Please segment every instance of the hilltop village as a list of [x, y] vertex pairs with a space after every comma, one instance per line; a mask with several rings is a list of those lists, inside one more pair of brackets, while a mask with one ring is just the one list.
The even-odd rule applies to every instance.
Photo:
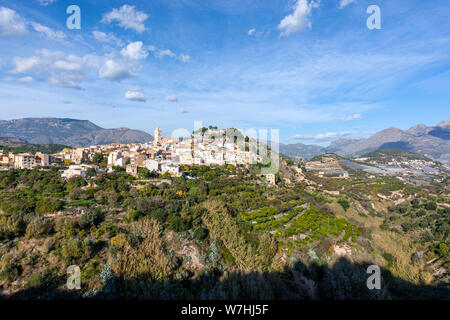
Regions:
[[[0, 163], [4, 168], [29, 169], [41, 166], [47, 166], [53, 164], [64, 163], [70, 167], [61, 174], [65, 178], [76, 176], [85, 176], [87, 172], [98, 174], [105, 171], [110, 172], [119, 167], [124, 169], [129, 175], [138, 176], [138, 168], [147, 168], [150, 172], [167, 173], [173, 176], [183, 176], [182, 165], [224, 165], [228, 164], [241, 165], [260, 163], [262, 158], [254, 151], [244, 144], [249, 141], [248, 137], [244, 143], [242, 136], [229, 135], [230, 131], [226, 130], [220, 130], [214, 127], [204, 128], [193, 134], [188, 138], [163, 137], [161, 129], [157, 127], [154, 132], [154, 141], [143, 143], [98, 145], [71, 149], [67, 148], [56, 154], [31, 153], [7, 154], [0, 150]], [[97, 164], [99, 159], [107, 159], [107, 167], [102, 169]]]

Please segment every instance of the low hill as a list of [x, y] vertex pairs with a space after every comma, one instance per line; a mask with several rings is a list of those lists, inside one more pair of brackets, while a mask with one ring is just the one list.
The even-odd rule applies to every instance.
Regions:
[[386, 163], [390, 162], [394, 160], [398, 162], [415, 160], [434, 161], [427, 157], [417, 153], [399, 149], [380, 149], [375, 151], [364, 154], [361, 158], [367, 158], [368, 161], [374, 161], [378, 163]]
[[40, 152], [50, 154], [56, 153], [69, 146], [57, 144], [31, 144], [24, 140], [16, 138], [4, 137], [0, 137], [0, 150], [2, 150], [6, 153], [11, 152], [16, 154], [19, 153], [31, 152], [32, 153]]

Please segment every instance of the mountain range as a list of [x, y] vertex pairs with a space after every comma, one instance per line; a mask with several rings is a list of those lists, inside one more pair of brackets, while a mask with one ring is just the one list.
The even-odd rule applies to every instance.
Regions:
[[25, 119], [5, 120], [0, 120], [0, 137], [12, 137], [20, 139], [33, 144], [58, 144], [76, 147], [115, 143], [122, 143], [147, 142], [153, 140], [153, 136], [143, 131], [126, 128], [106, 129], [102, 128], [87, 120], [80, 120], [64, 118], [23, 118]]
[[280, 153], [290, 157], [299, 157], [308, 160], [317, 155], [332, 152], [345, 157], [352, 157], [359, 156], [372, 151], [380, 149], [399, 149], [414, 152], [444, 163], [450, 162], [450, 119], [439, 123], [435, 126], [431, 127], [421, 124], [414, 126], [407, 130], [403, 130], [393, 127], [378, 132], [368, 138], [358, 139], [339, 139], [331, 143], [326, 147], [315, 145], [308, 145], [300, 143], [294, 144], [280, 144]]

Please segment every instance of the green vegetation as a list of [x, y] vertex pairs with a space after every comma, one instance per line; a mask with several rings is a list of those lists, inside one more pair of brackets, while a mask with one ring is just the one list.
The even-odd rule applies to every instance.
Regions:
[[[296, 283], [297, 272], [317, 284], [317, 296], [324, 298], [361, 298], [398, 297], [398, 291], [373, 293], [358, 290], [357, 282], [365, 276], [365, 265], [339, 261], [343, 253], [354, 261], [382, 265], [405, 283], [448, 283], [447, 277], [433, 278], [425, 262], [436, 258], [436, 268], [448, 266], [449, 244], [448, 192], [441, 186], [418, 187], [406, 185], [391, 177], [381, 177], [368, 181], [361, 175], [347, 179], [320, 178], [307, 172], [305, 178], [313, 183], [314, 189], [304, 181], [297, 181], [286, 166], [277, 175], [280, 183], [275, 187], [268, 185], [259, 173], [262, 166], [187, 166], [183, 168], [189, 178], [164, 176], [140, 168], [137, 179], [118, 169], [110, 173], [85, 179], [80, 177], [63, 180], [57, 167], [47, 170], [13, 170], [0, 172], [0, 286], [21, 297], [35, 297], [50, 298], [65, 282], [65, 273], [68, 265], [78, 265], [82, 271], [82, 291], [66, 292], [76, 297], [170, 299], [226, 298], [231, 299], [313, 298], [308, 287]], [[393, 200], [380, 198], [378, 194], [390, 197], [396, 192], [401, 192], [403, 198], [411, 197], [395, 206]], [[411, 263], [412, 255], [419, 250], [424, 254], [423, 262]], [[94, 163], [102, 165], [105, 159], [101, 154], [94, 156]], [[320, 191], [325, 190], [340, 190], [339, 198]], [[398, 280], [387, 280], [386, 287], [399, 286]], [[418, 298], [425, 290], [414, 295]]]
[[0, 150], [2, 150], [6, 153], [11, 152], [15, 154], [22, 153], [29, 153], [27, 152], [34, 153], [39, 152], [47, 154], [54, 154], [59, 152], [66, 148], [71, 148], [69, 147], [64, 145], [54, 144], [29, 144], [25, 143], [20, 145], [14, 146], [4, 146], [0, 145]]

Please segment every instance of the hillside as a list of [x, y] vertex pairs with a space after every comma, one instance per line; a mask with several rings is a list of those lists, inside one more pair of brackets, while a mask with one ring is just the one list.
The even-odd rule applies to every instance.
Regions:
[[[196, 179], [157, 177], [150, 180], [139, 180], [122, 172], [104, 173], [95, 178], [61, 179], [59, 170], [24, 170], [0, 172], [0, 299], [137, 299], [256, 299], [336, 299], [449, 299], [448, 184], [416, 185], [402, 183], [394, 177], [365, 178], [361, 175], [351, 175], [346, 179], [305, 171], [282, 162], [276, 186], [267, 184], [257, 165], [246, 168], [231, 166], [184, 166], [187, 175]], [[367, 287], [367, 267], [374, 264], [380, 266], [384, 289], [371, 291]], [[82, 270], [81, 290], [67, 290], [66, 269], [74, 264]], [[334, 165], [339, 157], [329, 154], [324, 162]]]
[[382, 149], [367, 153], [361, 156], [363, 158], [367, 158], [368, 161], [374, 161], [381, 164], [390, 162], [393, 160], [400, 162], [415, 160], [432, 161], [432, 160], [424, 156], [417, 153], [412, 152], [399, 149]]
[[52, 118], [26, 118], [6, 121], [0, 119], [0, 136], [18, 138], [26, 141], [32, 144], [60, 144], [75, 147], [86, 146], [98, 144], [123, 143], [146, 142], [153, 140], [152, 136], [145, 132], [126, 128], [112, 129], [104, 129], [87, 120], [66, 119]]
[[314, 145], [308, 145], [300, 143], [294, 144], [284, 144], [280, 143], [279, 146], [280, 153], [290, 158], [299, 157], [303, 158], [304, 159], [310, 159], [317, 155], [324, 153], [324, 148], [320, 146]]

